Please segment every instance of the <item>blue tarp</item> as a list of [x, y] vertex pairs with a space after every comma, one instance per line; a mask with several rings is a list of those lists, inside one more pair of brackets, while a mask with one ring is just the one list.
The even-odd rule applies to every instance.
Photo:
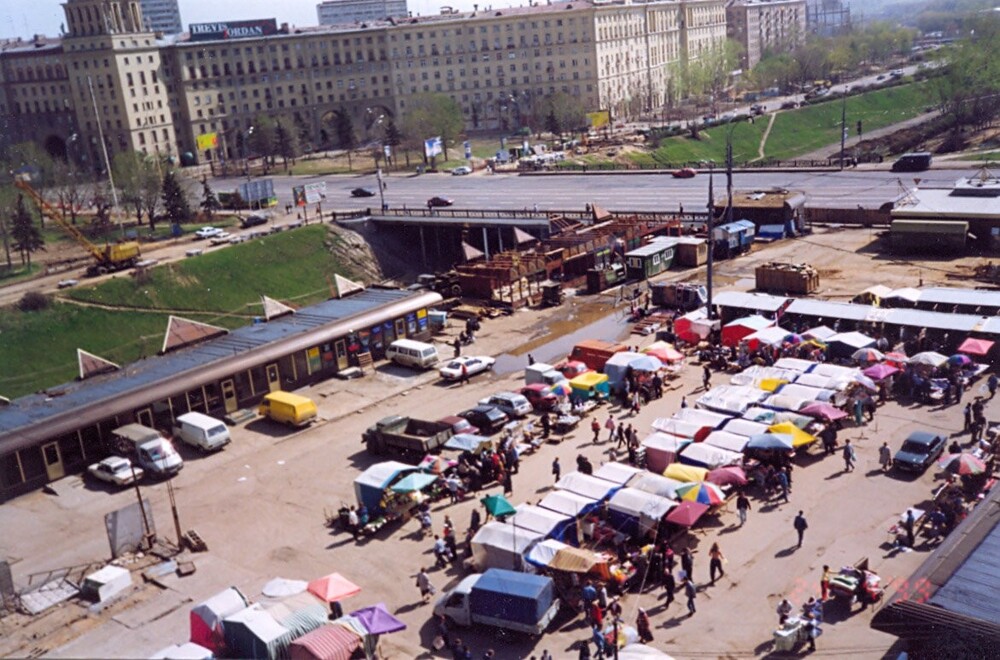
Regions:
[[380, 513], [381, 508], [380, 504], [384, 490], [400, 475], [418, 470], [416, 466], [410, 465], [395, 461], [388, 461], [373, 465], [355, 479], [354, 486], [357, 501], [367, 507], [372, 515]]
[[482, 575], [471, 590], [470, 599], [470, 610], [479, 615], [531, 625], [540, 621], [554, 600], [554, 588], [551, 578], [499, 569], [491, 568]]

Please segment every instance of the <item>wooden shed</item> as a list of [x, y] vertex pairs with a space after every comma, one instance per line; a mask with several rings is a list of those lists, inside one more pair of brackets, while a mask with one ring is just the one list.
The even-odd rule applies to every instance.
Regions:
[[668, 270], [673, 263], [675, 246], [663, 241], [654, 241], [646, 245], [625, 253], [625, 258], [627, 277], [631, 279], [646, 279]]

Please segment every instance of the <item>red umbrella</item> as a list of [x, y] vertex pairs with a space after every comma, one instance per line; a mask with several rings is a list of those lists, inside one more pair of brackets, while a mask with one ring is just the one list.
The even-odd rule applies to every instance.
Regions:
[[673, 523], [685, 527], [692, 527], [710, 507], [706, 504], [686, 500], [681, 502], [668, 513], [666, 517], [667, 522]]
[[821, 402], [813, 402], [800, 409], [799, 413], [810, 416], [822, 418], [828, 421], [833, 421], [844, 418], [848, 416], [845, 412], [827, 403]]
[[743, 469], [737, 466], [725, 466], [713, 470], [708, 473], [706, 480], [719, 486], [730, 485], [742, 486], [748, 483], [746, 475]]
[[986, 469], [986, 464], [979, 458], [971, 454], [962, 452], [964, 453], [951, 454], [940, 460], [939, 465], [950, 472], [962, 475], [976, 475], [983, 474]]
[[899, 364], [905, 364], [909, 358], [904, 353], [896, 352], [889, 352], [885, 354], [884, 359], [887, 362]]
[[987, 355], [994, 345], [994, 342], [987, 340], [969, 337], [958, 347], [958, 352], [972, 355], [983, 356]]
[[329, 603], [341, 600], [358, 594], [361, 590], [361, 588], [348, 580], [338, 573], [333, 573], [324, 577], [313, 580], [308, 585], [308, 591], [324, 601]]

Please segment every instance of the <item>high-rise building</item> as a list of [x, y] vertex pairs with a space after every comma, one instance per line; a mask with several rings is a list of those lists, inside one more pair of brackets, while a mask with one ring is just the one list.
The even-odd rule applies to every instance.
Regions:
[[811, 33], [821, 36], [834, 36], [847, 33], [851, 30], [852, 23], [849, 4], [841, 0], [807, 0], [807, 27]]
[[144, 26], [150, 32], [161, 32], [165, 34], [179, 34], [184, 30], [179, 9], [179, 0], [140, 0]]
[[408, 12], [406, 0], [327, 0], [316, 6], [319, 25], [341, 25], [379, 20], [383, 20], [389, 17], [400, 17], [407, 16]]
[[787, 52], [803, 44], [806, 33], [806, 0], [737, 0], [726, 8], [728, 37], [741, 45], [741, 66], [748, 70], [753, 68], [767, 52]]

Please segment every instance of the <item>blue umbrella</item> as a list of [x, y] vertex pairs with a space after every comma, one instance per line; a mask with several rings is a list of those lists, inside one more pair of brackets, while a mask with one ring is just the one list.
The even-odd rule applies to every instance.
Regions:
[[968, 356], [960, 354], [955, 354], [948, 358], [948, 364], [954, 366], [964, 366], [970, 364], [972, 361]]
[[391, 490], [398, 493], [407, 493], [422, 490], [438, 479], [436, 475], [414, 472], [407, 475], [402, 479], [391, 487]]
[[642, 355], [644, 356], [637, 357], [628, 363], [628, 366], [635, 370], [640, 371], [653, 372], [661, 370], [663, 366], [662, 362], [657, 357], [650, 355]]
[[745, 447], [753, 449], [776, 450], [793, 450], [793, 438], [790, 434], [776, 433], [765, 433], [752, 436]]

